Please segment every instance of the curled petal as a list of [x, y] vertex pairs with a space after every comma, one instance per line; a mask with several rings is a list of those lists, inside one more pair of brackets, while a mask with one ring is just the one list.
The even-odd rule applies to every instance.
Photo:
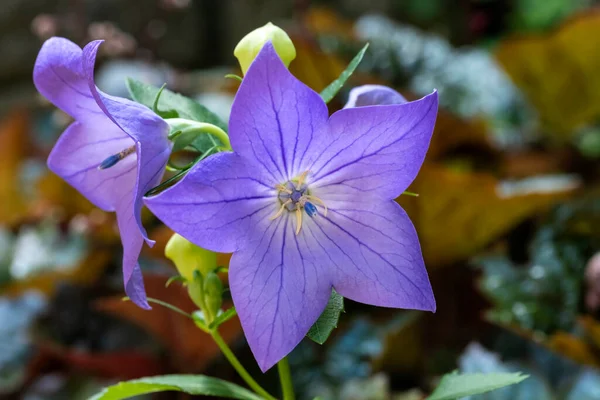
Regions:
[[323, 267], [322, 255], [309, 236], [302, 234], [296, 235], [292, 226], [294, 218], [291, 213], [286, 212], [282, 217], [274, 221], [259, 235], [252, 236], [250, 245], [243, 250], [235, 253], [230, 262], [230, 282], [232, 297], [250, 347], [262, 371], [266, 371], [290, 352], [303, 338], [325, 308], [331, 293], [331, 280], [328, 269]]
[[402, 104], [408, 101], [398, 92], [386, 86], [380, 85], [365, 85], [353, 88], [350, 92], [348, 100], [344, 108], [348, 108], [370, 106], [381, 105]]
[[169, 158], [172, 145], [168, 139], [169, 127], [165, 121], [146, 107], [135, 102], [105, 94], [98, 89], [94, 82], [94, 68], [97, 51], [103, 41], [92, 41], [83, 50], [83, 68], [86, 76], [89, 89], [98, 106], [111, 121], [135, 141], [137, 158], [137, 178], [132, 200], [134, 204], [133, 212], [140, 231], [149, 245], [154, 245], [153, 241], [149, 240], [141, 221], [141, 209], [143, 205], [143, 195], [158, 184], [163, 176], [165, 167]]
[[269, 216], [275, 213], [278, 205], [275, 188], [269, 185], [260, 172], [249, 167], [239, 155], [232, 153], [219, 153], [197, 164], [179, 183], [159, 194], [145, 199], [145, 203], [151, 211], [169, 227], [196, 245], [216, 252], [232, 252], [241, 248], [255, 232], [265, 229], [269, 221]]
[[102, 113], [90, 91], [82, 60], [82, 51], [80, 47], [65, 38], [53, 37], [44, 43], [39, 53], [34, 66], [33, 80], [38, 91], [55, 105], [76, 119], [85, 118], [91, 115]]
[[320, 150], [313, 158], [311, 169], [313, 182], [311, 187], [318, 188], [318, 196], [322, 198], [375, 196], [386, 199], [392, 199], [400, 195], [414, 179], [422, 164], [429, 145], [436, 118], [438, 102], [437, 91], [419, 100], [403, 104], [347, 108], [339, 111], [332, 115], [329, 121], [329, 130], [320, 136]]
[[230, 139], [234, 151], [253, 164], [271, 179], [272, 184], [285, 182], [302, 172], [302, 167], [305, 163], [318, 134], [315, 130], [326, 123], [328, 116], [327, 108], [318, 94], [298, 80], [288, 71], [275, 51], [271, 43], [267, 42], [251, 65], [242, 83], [233, 103], [229, 128]]

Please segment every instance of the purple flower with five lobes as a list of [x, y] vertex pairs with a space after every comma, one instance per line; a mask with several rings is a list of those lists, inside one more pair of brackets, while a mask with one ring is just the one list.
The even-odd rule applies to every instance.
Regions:
[[100, 209], [115, 212], [123, 246], [123, 274], [126, 293], [140, 307], [149, 309], [138, 259], [144, 240], [151, 246], [155, 243], [149, 239], [141, 221], [142, 198], [145, 193], [161, 181], [171, 150], [171, 143], [168, 139], [169, 127], [165, 121], [146, 107], [128, 100], [107, 95], [99, 90], [94, 83], [94, 68], [96, 56], [101, 41], [93, 41], [82, 49], [67, 39], [55, 37], [46, 41], [39, 52], [34, 69], [34, 83], [40, 93], [75, 120], [63, 133], [54, 147], [48, 159], [49, 168], [75, 188]]
[[[251, 65], [241, 84], [232, 107], [229, 132], [233, 152], [219, 153], [196, 165], [178, 184], [145, 201], [150, 210], [172, 229], [199, 246], [216, 252], [233, 252], [229, 270], [230, 290], [248, 342], [262, 370], [267, 370], [290, 352], [302, 339], [327, 305], [332, 289], [352, 300], [377, 306], [435, 311], [435, 302], [414, 227], [402, 208], [394, 201], [413, 181], [425, 157], [436, 119], [438, 100], [436, 92], [417, 101], [398, 104], [345, 108], [329, 117], [327, 107], [319, 95], [291, 75], [268, 41]], [[404, 98], [399, 95], [386, 102], [403, 102]]]

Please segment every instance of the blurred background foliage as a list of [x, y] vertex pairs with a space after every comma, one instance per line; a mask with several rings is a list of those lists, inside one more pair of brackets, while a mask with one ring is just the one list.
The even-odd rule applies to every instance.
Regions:
[[[0, 397], [10, 399], [80, 399], [117, 380], [164, 373], [203, 373], [239, 381], [207, 336], [186, 319], [158, 306], [147, 312], [121, 300], [120, 245], [113, 216], [97, 209], [45, 168], [45, 159], [58, 135], [70, 121], [36, 93], [31, 81], [32, 66], [42, 41], [53, 35], [65, 36], [82, 45], [93, 39], [105, 39], [96, 78], [99, 87], [112, 94], [126, 96], [125, 78], [129, 76], [194, 97], [226, 120], [237, 84], [223, 75], [240, 72], [231, 53], [240, 37], [269, 20], [287, 29], [297, 46], [298, 58], [289, 66], [294, 74], [318, 92], [335, 79], [365, 42], [372, 44], [350, 83], [331, 104], [332, 111], [342, 106], [351, 86], [374, 83], [390, 85], [412, 99], [438, 89], [442, 106], [426, 163], [410, 189], [421, 196], [398, 198], [416, 225], [438, 302], [437, 314], [373, 308], [347, 301], [339, 326], [324, 346], [305, 340], [290, 357], [300, 399], [417, 400], [430, 391], [441, 374], [457, 368], [465, 372], [524, 371], [532, 377], [521, 384], [476, 398], [493, 400], [516, 399], [600, 399], [600, 9], [595, 0], [220, 0], [149, 0], [142, 2], [115, 0], [4, 0], [0, 12], [0, 352]], [[191, 312], [195, 307], [179, 284], [164, 285], [177, 272], [162, 253], [171, 232], [148, 214], [144, 219], [158, 245], [141, 255], [149, 295]], [[254, 365], [237, 321], [225, 324], [222, 334], [249, 367]], [[278, 386], [271, 371], [258, 379], [271, 389]], [[189, 398], [173, 392], [156, 398]], [[219, 255], [219, 265], [227, 266], [229, 255]]]

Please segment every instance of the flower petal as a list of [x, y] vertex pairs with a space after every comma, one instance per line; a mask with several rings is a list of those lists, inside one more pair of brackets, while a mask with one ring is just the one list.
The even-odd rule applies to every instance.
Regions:
[[131, 299], [141, 307], [149, 309], [137, 260], [143, 244], [144, 239], [134, 216], [133, 198], [137, 176], [137, 161], [135, 155], [128, 156], [109, 169], [99, 170], [98, 166], [108, 154], [114, 154], [134, 144], [133, 140], [103, 114], [88, 120], [86, 124], [75, 122], [66, 129], [53, 149], [48, 159], [48, 165], [50, 169], [74, 187], [93, 203], [106, 211], [115, 211], [124, 251], [123, 262], [123, 272], [126, 292]]
[[139, 265], [138, 260], [145, 238], [140, 230], [134, 214], [135, 205], [131, 200], [133, 194], [134, 186], [129, 185], [129, 193], [121, 198], [116, 207], [117, 220], [123, 248], [123, 280], [126, 293], [133, 302], [140, 307], [146, 309], [150, 309], [147, 299], [141, 269]]
[[229, 282], [234, 303], [250, 347], [262, 371], [266, 371], [290, 352], [302, 340], [324, 309], [331, 294], [331, 280], [328, 268], [321, 268], [322, 261], [316, 243], [309, 243], [312, 239], [305, 234], [296, 235], [293, 226], [293, 214], [285, 212], [283, 216], [272, 222], [262, 234], [253, 236], [249, 246], [234, 254], [230, 262]]
[[69, 126], [61, 136], [52, 151], [48, 159], [49, 168], [75, 188], [98, 207], [106, 211], [115, 211], [118, 200], [128, 192], [128, 188], [134, 187], [136, 179], [136, 163], [134, 155], [127, 157], [109, 169], [101, 170], [97, 168], [105, 158], [135, 144], [133, 140], [102, 114], [85, 123], [75, 122]]
[[83, 50], [83, 67], [87, 80], [89, 89], [99, 107], [111, 121], [135, 141], [137, 157], [137, 179], [133, 193], [134, 208], [133, 212], [140, 231], [150, 246], [155, 242], [148, 239], [146, 231], [141, 222], [141, 209], [143, 205], [143, 197], [146, 192], [157, 185], [162, 178], [170, 155], [172, 144], [168, 139], [169, 127], [165, 121], [145, 106], [122, 98], [115, 97], [105, 94], [98, 89], [94, 82], [94, 68], [97, 51], [103, 41], [92, 41]]
[[384, 201], [380, 203], [335, 201], [331, 203], [327, 217], [313, 218], [315, 227], [310, 226], [310, 233], [316, 242], [328, 249], [330, 268], [336, 272], [332, 282], [335, 290], [343, 296], [359, 302], [378, 306], [435, 311], [435, 301], [423, 260], [418, 239], [413, 225], [403, 209], [394, 201]]
[[311, 170], [311, 188], [319, 188], [322, 198], [332, 198], [339, 194], [346, 197], [372, 195], [387, 199], [392, 199], [400, 195], [413, 181], [421, 166], [428, 148], [435, 122], [438, 103], [437, 91], [419, 100], [403, 104], [347, 108], [339, 111], [332, 115], [329, 121], [329, 131], [320, 135], [320, 150], [313, 159]]
[[352, 89], [349, 94], [348, 101], [344, 107], [345, 108], [361, 107], [368, 106], [381, 105], [402, 104], [408, 101], [398, 92], [386, 86], [380, 85], [363, 85]]
[[269, 222], [269, 217], [277, 211], [278, 204], [276, 192], [259, 170], [254, 170], [246, 164], [244, 159], [234, 153], [219, 153], [197, 164], [179, 183], [159, 194], [145, 199], [145, 203], [151, 211], [169, 227], [195, 244], [206, 249], [219, 252], [232, 252], [241, 248], [255, 232], [266, 229]]
[[285, 182], [301, 173], [317, 134], [315, 130], [326, 123], [329, 111], [319, 95], [294, 77], [283, 64], [270, 42], [267, 42], [250, 67], [236, 95], [232, 108], [229, 129], [230, 140], [234, 151], [247, 160], [251, 160], [270, 177], [273, 185]]
[[35, 85], [38, 91], [59, 108], [77, 119], [93, 114], [102, 114], [90, 92], [86, 76], [83, 71], [82, 54], [81, 48], [74, 43], [64, 38], [54, 37], [49, 39], [43, 44], [35, 63], [33, 77]]

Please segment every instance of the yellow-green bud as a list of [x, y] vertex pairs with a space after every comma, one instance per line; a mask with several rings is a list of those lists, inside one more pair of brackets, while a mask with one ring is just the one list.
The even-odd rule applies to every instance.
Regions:
[[234, 55], [238, 60], [245, 75], [249, 67], [267, 41], [271, 41], [277, 53], [285, 65], [289, 66], [290, 62], [296, 57], [296, 51], [292, 41], [285, 31], [270, 22], [265, 25], [247, 34], [238, 44], [234, 50]]
[[203, 308], [204, 293], [203, 291], [202, 278], [198, 279], [188, 281], [187, 286], [188, 294], [190, 298], [193, 302], [199, 309]]
[[216, 273], [210, 272], [205, 276], [204, 281], [204, 298], [207, 310], [203, 310], [207, 313], [213, 316], [216, 316], [221, 308], [222, 304], [223, 285], [220, 279]]
[[216, 269], [217, 267], [216, 253], [200, 248], [187, 240], [178, 234], [174, 234], [170, 239], [165, 248], [165, 256], [174, 263], [179, 273], [189, 282], [194, 282], [194, 271], [197, 270], [204, 276]]

